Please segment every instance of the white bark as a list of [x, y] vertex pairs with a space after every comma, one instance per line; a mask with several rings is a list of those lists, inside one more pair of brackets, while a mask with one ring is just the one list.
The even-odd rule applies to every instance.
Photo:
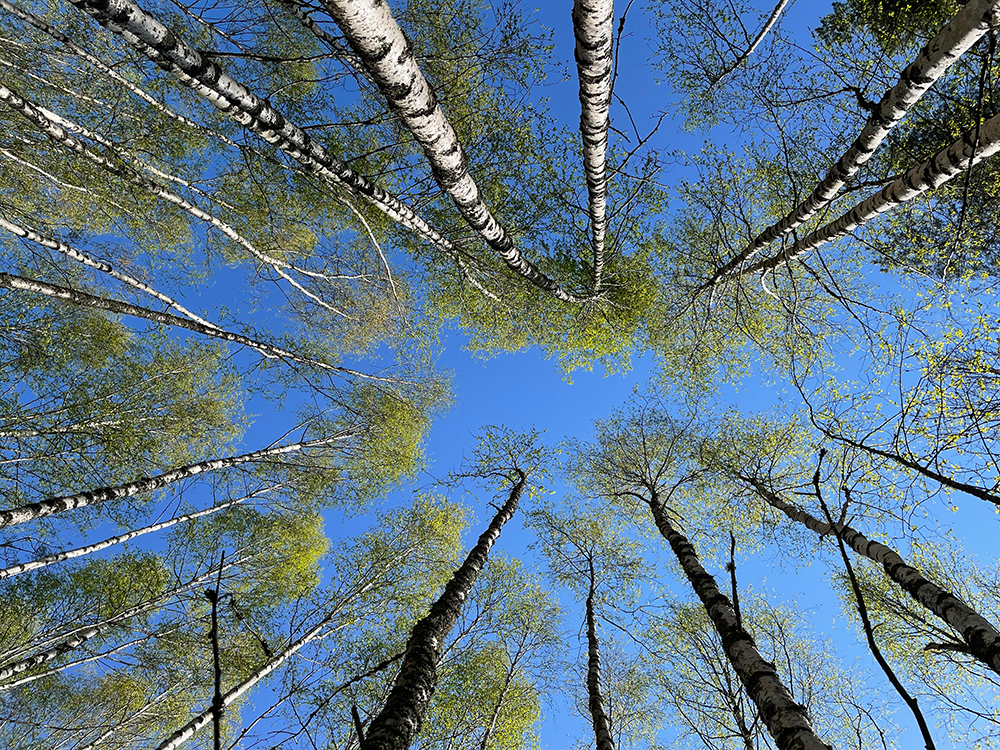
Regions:
[[7, 0], [0, 0], [0, 7], [28, 23], [62, 44], [68, 49], [129, 90], [139, 98], [171, 119], [203, 132], [209, 133], [234, 147], [241, 148], [240, 144], [219, 134], [215, 134], [197, 123], [172, 111], [135, 84], [119, 74], [111, 67], [76, 44], [64, 34], [37, 16], [14, 5]]
[[801, 239], [771, 258], [757, 262], [744, 270], [746, 274], [764, 273], [771, 271], [808, 252], [844, 236], [876, 216], [944, 184], [971, 167], [1000, 152], [1000, 114], [986, 121], [980, 128], [969, 129], [960, 139], [925, 162], [912, 168], [903, 175], [832, 222]]
[[197, 323], [210, 328], [219, 328], [188, 310], [177, 301], [133, 277], [116, 270], [111, 264], [96, 259], [84, 252], [72, 246], [37, 232], [30, 228], [18, 225], [0, 216], [0, 226], [21, 238], [58, 252], [89, 267], [100, 271], [140, 291], [145, 293], [175, 309], [182, 315]]
[[268, 448], [240, 455], [199, 462], [180, 467], [151, 477], [146, 477], [121, 485], [96, 489], [71, 495], [48, 499], [7, 510], [0, 510], [0, 528], [5, 528], [69, 510], [114, 500], [119, 500], [165, 487], [174, 482], [192, 477], [199, 474], [297, 452], [313, 447], [328, 445], [348, 437], [351, 433], [343, 433], [337, 436]]
[[[330, 634], [340, 627], [329, 629], [331, 622], [352, 602], [376, 588], [381, 577], [398, 565], [401, 557], [412, 553], [413, 549], [405, 549], [390, 557], [379, 561], [358, 574], [355, 581], [322, 621], [248, 677], [222, 696], [222, 708], [227, 707], [265, 678], [305, 646]], [[210, 707], [176, 731], [166, 740], [158, 746], [156, 750], [175, 750], [212, 721], [213, 711]]]
[[593, 294], [599, 292], [603, 272], [607, 222], [607, 204], [606, 155], [608, 138], [613, 56], [612, 41], [614, 13], [613, 0], [574, 0], [573, 23], [576, 42], [575, 51], [580, 86], [579, 95], [581, 106], [581, 131], [583, 142], [584, 165], [588, 188], [588, 211], [591, 221], [593, 261]]
[[399, 382], [392, 378], [368, 375], [355, 370], [334, 365], [318, 360], [297, 355], [290, 351], [245, 336], [221, 329], [210, 324], [206, 325], [167, 313], [163, 313], [116, 300], [102, 297], [36, 280], [0, 272], [0, 288], [28, 292], [66, 301], [73, 304], [141, 318], [163, 324], [187, 329], [206, 336], [240, 344], [253, 349], [266, 357], [277, 358], [312, 366], [330, 372], [384, 382]]
[[213, 214], [205, 211], [176, 193], [122, 164], [113, 162], [89, 148], [59, 122], [60, 118], [33, 104], [8, 87], [0, 83], [0, 101], [35, 125], [53, 141], [90, 161], [94, 164], [128, 183], [136, 186], [154, 196], [170, 203], [217, 229], [246, 250], [255, 258], [271, 267], [292, 286], [324, 308], [341, 315], [341, 312], [308, 290], [292, 277], [285, 269], [292, 269], [307, 275], [312, 275], [288, 263], [267, 255], [259, 250], [245, 237], [229, 224]]
[[993, 625], [950, 592], [943, 589], [927, 579], [915, 568], [906, 563], [900, 555], [885, 545], [869, 539], [851, 527], [838, 523], [833, 526], [814, 517], [803, 510], [787, 502], [757, 481], [749, 480], [759, 495], [770, 505], [801, 524], [821, 535], [835, 533], [857, 553], [883, 566], [889, 578], [906, 591], [917, 602], [956, 630], [969, 648], [969, 653], [1000, 675], [1000, 633]]
[[328, 151], [300, 128], [287, 120], [265, 99], [260, 98], [224, 72], [218, 64], [206, 59], [171, 30], [129, 0], [69, 0], [113, 32], [120, 35], [141, 52], [225, 113], [266, 141], [280, 149], [309, 171], [364, 198], [394, 221], [422, 235], [434, 245], [452, 254], [455, 250], [451, 243], [422, 219], [411, 207], [354, 171], [341, 159]]
[[971, 0], [956, 15], [923, 49], [916, 59], [904, 69], [897, 84], [887, 91], [852, 145], [841, 157], [808, 198], [782, 219], [759, 234], [739, 253], [717, 271], [705, 286], [711, 286], [738, 272], [741, 265], [768, 244], [799, 227], [831, 202], [846, 183], [871, 157], [893, 128], [955, 61], [987, 33], [991, 23], [996, 23], [1000, 0]]
[[16, 564], [0, 570], [0, 580], [12, 577], [71, 559], [88, 555], [131, 540], [144, 535], [165, 529], [177, 524], [204, 517], [245, 502], [276, 489], [272, 486], [201, 511], [186, 514], [103, 540], [95, 543], [48, 555], [33, 561]]
[[122, 651], [138, 643], [144, 642], [155, 636], [150, 635], [127, 642], [107, 651], [75, 660], [43, 672], [32, 675], [7, 683], [0, 685], [0, 692], [16, 688], [79, 666], [106, 658]]
[[[335, 610], [312, 629], [263, 666], [222, 696], [222, 708], [230, 705], [259, 682], [264, 679], [307, 644], [320, 638], [333, 618], [339, 610]], [[213, 710], [210, 708], [197, 716], [175, 732], [166, 740], [158, 746], [156, 750], [175, 750], [201, 729], [212, 722]]]
[[513, 271], [537, 287], [566, 302], [581, 302], [543, 273], [522, 254], [486, 204], [477, 185], [468, 170], [464, 153], [454, 129], [445, 116], [429, 83], [420, 70], [411, 46], [383, 0], [325, 0], [324, 4], [341, 29], [396, 113], [421, 146], [431, 166], [436, 181], [451, 197], [461, 215]]
[[[211, 579], [218, 573], [216, 569], [161, 594], [126, 609], [118, 614], [99, 622], [79, 627], [57, 637], [59, 641], [28, 657], [19, 659], [0, 668], [0, 680], [6, 679], [30, 668], [50, 661], [81, 646], [89, 640], [111, 629], [120, 623], [144, 613], [160, 605], [171, 598]], [[52, 643], [57, 639], [49, 639], [47, 643]]]

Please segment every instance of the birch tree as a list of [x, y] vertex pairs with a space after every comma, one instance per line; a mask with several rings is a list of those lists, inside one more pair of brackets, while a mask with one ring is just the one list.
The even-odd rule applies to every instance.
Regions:
[[[657, 528], [672, 550], [682, 570], [720, 637], [726, 656], [760, 713], [763, 721], [778, 747], [829, 747], [816, 734], [804, 708], [794, 700], [773, 665], [763, 658], [730, 601], [721, 591], [714, 577], [704, 567], [693, 545], [678, 528], [680, 511], [668, 503], [671, 495], [694, 476], [684, 471], [690, 449], [689, 437], [673, 421], [651, 409], [638, 410], [601, 424], [597, 445], [584, 447], [578, 464], [582, 475], [593, 477], [595, 482], [608, 496], [638, 501], [649, 508]], [[695, 476], [698, 470], [687, 467]]]
[[431, 607], [429, 614], [414, 625], [396, 678], [383, 708], [372, 720], [362, 740], [366, 747], [407, 748], [419, 730], [437, 682], [436, 672], [443, 642], [458, 618], [463, 605], [504, 525], [514, 514], [527, 484], [529, 473], [539, 470], [544, 455], [529, 436], [489, 430], [484, 438], [478, 456], [482, 474], [499, 478], [503, 486], [510, 485], [510, 490], [506, 500], [445, 587], [444, 591]]

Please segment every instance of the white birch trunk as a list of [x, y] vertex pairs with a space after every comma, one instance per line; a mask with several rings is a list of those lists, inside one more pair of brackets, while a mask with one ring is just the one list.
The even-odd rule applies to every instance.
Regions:
[[[383, 576], [400, 562], [400, 556], [412, 553], [412, 549], [407, 549], [370, 567], [365, 571], [358, 574], [357, 580], [330, 611], [322, 621], [244, 680], [222, 696], [222, 707], [226, 708], [264, 679], [305, 646], [330, 634], [340, 627], [328, 629], [333, 620], [353, 601], [374, 589], [379, 583], [379, 576]], [[209, 707], [167, 738], [156, 750], [175, 750], [212, 721], [213, 709]]]
[[[320, 638], [336, 611], [329, 615], [311, 630], [304, 635], [242, 682], [222, 696], [222, 707], [226, 708], [264, 679], [307, 644]], [[169, 738], [159, 745], [156, 750], [175, 750], [201, 729], [212, 722], [213, 710], [210, 708], [197, 716], [172, 734]]]
[[15, 224], [0, 215], [0, 226], [21, 238], [58, 252], [89, 267], [107, 274], [152, 297], [177, 310], [180, 314], [201, 325], [212, 328], [218, 327], [188, 310], [177, 301], [133, 277], [116, 270], [111, 264], [101, 261], [74, 247], [51, 237], [39, 233], [30, 228]]
[[205, 58], [176, 34], [129, 0], [69, 0], [76, 6], [115, 33], [121, 36], [146, 56], [245, 127], [292, 158], [307, 170], [364, 198], [394, 221], [423, 236], [434, 245], [452, 254], [456, 251], [450, 241], [429, 225], [408, 205], [351, 169], [342, 159], [326, 150], [303, 130], [289, 121], [266, 100], [259, 97], [224, 72], [219, 65]]
[[996, 23], [1000, 0], [970, 0], [956, 15], [923, 49], [916, 59], [904, 69], [897, 84], [886, 92], [853, 144], [841, 157], [808, 198], [780, 221], [763, 231], [739, 253], [717, 271], [704, 287], [711, 286], [736, 273], [744, 262], [768, 244], [799, 227], [831, 202], [842, 187], [871, 157], [892, 129], [955, 61], [987, 33], [991, 23]]
[[960, 139], [925, 162], [910, 169], [906, 173], [835, 220], [803, 238], [771, 258], [756, 263], [743, 270], [745, 274], [767, 273], [822, 245], [843, 237], [876, 216], [940, 186], [984, 160], [1000, 152], [1000, 114], [987, 120], [980, 128], [969, 129]]
[[133, 496], [165, 487], [175, 482], [208, 472], [296, 452], [312, 447], [326, 445], [350, 437], [350, 432], [333, 437], [268, 448], [236, 456], [214, 459], [186, 465], [151, 477], [146, 477], [121, 485], [96, 489], [71, 495], [48, 499], [11, 509], [0, 511], [0, 528], [5, 528], [69, 510]]
[[393, 378], [374, 376], [313, 359], [300, 356], [279, 347], [264, 343], [248, 337], [221, 329], [211, 324], [206, 325], [184, 318], [119, 301], [36, 280], [0, 272], [0, 288], [37, 294], [64, 301], [77, 305], [140, 318], [163, 324], [187, 329], [205, 336], [243, 345], [256, 351], [269, 358], [277, 358], [311, 366], [342, 375], [387, 382], [400, 382]]
[[293, 269], [305, 275], [314, 275], [293, 265], [263, 253], [249, 240], [229, 224], [213, 214], [205, 211], [183, 197], [125, 165], [113, 162], [89, 148], [69, 131], [61, 122], [62, 118], [30, 102], [7, 86], [0, 84], [0, 100], [37, 127], [51, 140], [76, 154], [85, 158], [104, 170], [160, 199], [172, 204], [199, 220], [219, 230], [261, 262], [270, 266], [284, 279], [297, 290], [323, 307], [338, 314], [342, 313], [308, 290], [292, 277], [285, 269]]
[[0, 685], [0, 692], [10, 690], [62, 672], [69, 669], [106, 658], [122, 651], [131, 646], [151, 639], [155, 635], [151, 635], [132, 640], [107, 651], [69, 662], [44, 672], [28, 676], [12, 682]]
[[393, 109], [424, 150], [436, 181], [450, 196], [464, 219], [502, 259], [509, 268], [535, 286], [566, 302], [581, 302], [543, 273], [522, 254], [486, 204], [477, 185], [468, 170], [464, 153], [456, 133], [441, 108], [434, 92], [419, 68], [411, 46], [383, 0], [325, 0], [324, 5], [340, 27]]
[[749, 58], [777, 22], [781, 14], [790, 0], [780, 0], [773, 10], [771, 14], [760, 31], [751, 43], [747, 50], [741, 55], [736, 64], [737, 66]]
[[176, 113], [158, 101], [145, 91], [75, 43], [63, 33], [37, 16], [14, 5], [7, 0], [0, 0], [0, 7], [36, 28], [62, 44], [72, 52], [130, 91], [140, 99], [170, 119], [202, 132], [231, 146], [243, 150], [244, 146], [189, 119]]
[[691, 543], [671, 525], [665, 506], [654, 492], [649, 502], [657, 527], [669, 544], [719, 634], [726, 655], [754, 703], [779, 750], [832, 750], [815, 733], [804, 706], [796, 703], [778, 676], [774, 665], [766, 661], [758, 651], [750, 634], [742, 627], [728, 598], [720, 591], [714, 578], [703, 568]]
[[907, 564], [898, 553], [885, 545], [869, 539], [851, 527], [838, 523], [833, 526], [812, 516], [803, 510], [787, 502], [758, 482], [750, 480], [756, 491], [768, 504], [784, 513], [787, 517], [822, 535], [835, 533], [857, 553], [881, 565], [888, 576], [917, 602], [957, 631], [969, 649], [969, 653], [995, 672], [1000, 673], [1000, 633], [993, 625], [950, 592], [943, 589], [927, 579], [915, 568]]
[[138, 529], [97, 542], [70, 550], [55, 553], [29, 562], [19, 563], [0, 570], [0, 580], [14, 577], [21, 574], [53, 565], [68, 560], [88, 555], [131, 540], [144, 535], [165, 529], [177, 524], [195, 520], [243, 503], [275, 489], [276, 488], [272, 486], [204, 510], [183, 515]]
[[6, 679], [33, 667], [46, 663], [81, 646], [89, 640], [109, 630], [122, 622], [144, 613], [160, 605], [171, 598], [211, 579], [218, 573], [216, 569], [161, 594], [128, 608], [119, 614], [99, 622], [76, 628], [55, 638], [48, 639], [49, 644], [58, 639], [54, 645], [49, 646], [29, 657], [19, 659], [0, 668], [0, 680]]
[[603, 273], [607, 223], [607, 200], [606, 155], [610, 122], [611, 87], [613, 58], [612, 43], [614, 13], [613, 0], [575, 0], [572, 15], [576, 43], [575, 51], [580, 87], [581, 119], [580, 124], [583, 143], [584, 166], [588, 189], [588, 211], [591, 223], [593, 260], [593, 295], [599, 292]]

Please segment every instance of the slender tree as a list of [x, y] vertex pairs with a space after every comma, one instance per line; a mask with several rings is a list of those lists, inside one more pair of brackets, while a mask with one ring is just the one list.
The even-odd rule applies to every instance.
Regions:
[[437, 682], [437, 667], [444, 641], [457, 620], [464, 604], [505, 524], [514, 514], [528, 483], [528, 475], [539, 470], [544, 455], [530, 436], [490, 429], [483, 439], [478, 456], [481, 475], [498, 477], [511, 486], [507, 498], [431, 608], [429, 614], [413, 626], [399, 672], [383, 708], [372, 720], [362, 743], [366, 748], [407, 748], [419, 730]]

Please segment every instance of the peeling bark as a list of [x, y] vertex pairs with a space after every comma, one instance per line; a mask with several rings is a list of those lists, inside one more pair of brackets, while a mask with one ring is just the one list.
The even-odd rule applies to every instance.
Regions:
[[1000, 674], [1000, 632], [990, 623], [954, 595], [928, 580], [915, 568], [907, 564], [898, 553], [885, 545], [869, 539], [851, 527], [838, 523], [833, 526], [812, 516], [803, 510], [787, 502], [757, 481], [749, 480], [761, 498], [791, 519], [822, 535], [836, 533], [857, 553], [881, 565], [892, 580], [909, 594], [918, 603], [960, 633], [969, 653], [993, 671]]
[[603, 272], [607, 222], [607, 205], [606, 155], [610, 122], [611, 81], [613, 60], [612, 41], [614, 13], [613, 0], [575, 0], [572, 17], [576, 42], [575, 51], [580, 87], [581, 118], [580, 125], [583, 142], [584, 166], [588, 189], [588, 212], [591, 222], [593, 261], [593, 294], [599, 293]]
[[666, 506], [653, 492], [649, 504], [658, 528], [671, 547], [720, 636], [726, 655], [754, 703], [779, 750], [832, 750], [816, 734], [808, 718], [805, 707], [795, 702], [777, 674], [775, 666], [762, 657], [749, 633], [741, 627], [729, 599], [720, 591], [714, 578], [703, 568], [691, 543], [673, 527], [669, 520]]
[[782, 219], [759, 234], [739, 253], [716, 272], [703, 288], [712, 286], [737, 273], [742, 264], [768, 244], [796, 229], [830, 203], [845, 184], [868, 161], [891, 130], [949, 67], [987, 33], [991, 23], [996, 23], [1000, 0], [971, 0], [956, 15], [923, 49], [916, 59], [904, 69], [897, 84], [886, 92], [855, 141], [823, 179], [808, 198]]
[[390, 105], [423, 149], [436, 181], [451, 197], [459, 212], [468, 223], [502, 259], [509, 268], [535, 286], [563, 301], [573, 303], [583, 301], [566, 291], [542, 272], [522, 254], [486, 204], [477, 185], [468, 170], [465, 156], [458, 137], [439, 104], [435, 93], [419, 68], [411, 46], [384, 0], [325, 0], [324, 5], [344, 33], [356, 55], [360, 58]]
[[527, 481], [526, 473], [518, 471], [519, 477], [507, 500], [446, 586], [442, 594], [432, 606], [429, 614], [415, 625], [408, 641], [399, 674], [382, 710], [370, 723], [364, 743], [364, 750], [406, 750], [419, 730], [437, 682], [437, 666], [445, 640], [460, 615], [462, 608], [504, 525], [514, 514]]

